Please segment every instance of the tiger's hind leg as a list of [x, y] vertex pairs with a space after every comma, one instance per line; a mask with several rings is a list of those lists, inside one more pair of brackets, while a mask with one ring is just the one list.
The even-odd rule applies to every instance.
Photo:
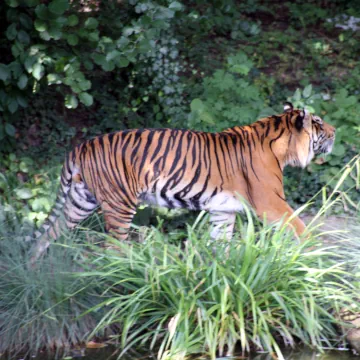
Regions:
[[90, 216], [99, 205], [94, 195], [90, 192], [85, 183], [79, 173], [73, 177], [71, 188], [65, 202], [64, 209], [64, 215], [67, 229], [73, 229], [84, 220]]
[[127, 199], [126, 201], [123, 199], [119, 199], [116, 201], [112, 199], [101, 202], [101, 208], [104, 215], [106, 232], [107, 231], [117, 239], [120, 240], [126, 240], [128, 236], [131, 223], [136, 212], [137, 199]]

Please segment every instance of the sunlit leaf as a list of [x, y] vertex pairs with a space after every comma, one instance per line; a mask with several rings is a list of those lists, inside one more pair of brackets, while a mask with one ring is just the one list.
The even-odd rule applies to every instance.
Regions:
[[81, 102], [86, 106], [91, 106], [93, 103], [93, 96], [86, 92], [83, 92], [79, 94], [80, 103]]
[[15, 192], [17, 198], [22, 200], [26, 200], [32, 198], [34, 195], [31, 190], [26, 188], [21, 188], [23, 189], [16, 189]]

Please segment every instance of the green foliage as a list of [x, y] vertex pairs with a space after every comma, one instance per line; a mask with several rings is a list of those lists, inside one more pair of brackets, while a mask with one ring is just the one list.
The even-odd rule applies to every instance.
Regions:
[[60, 171], [60, 166], [53, 167], [46, 172], [39, 172], [31, 158], [27, 157], [19, 158], [13, 153], [0, 162], [0, 167], [2, 170], [0, 173], [0, 224], [10, 229], [10, 223], [14, 231], [20, 224], [24, 231], [31, 231], [34, 225], [38, 225], [42, 223], [50, 211], [55, 200], [58, 180]]
[[[79, 3], [66, 0], [54, 0], [47, 4], [42, 4], [29, 0], [25, 0], [21, 3], [8, 1], [4, 6], [6, 11], [6, 19], [1, 19], [9, 24], [4, 35], [9, 42], [11, 51], [4, 56], [6, 62], [0, 64], [0, 109], [6, 121], [4, 129], [0, 128], [0, 136], [14, 137], [14, 131], [10, 129], [12, 114], [28, 106], [28, 100], [35, 94], [39, 94], [47, 86], [56, 85], [56, 90], [65, 97], [65, 106], [70, 109], [76, 108], [80, 102], [86, 106], [93, 105], [93, 95], [88, 92], [92, 89], [91, 72], [100, 69], [106, 72], [139, 66], [142, 62], [141, 56], [156, 51], [156, 43], [159, 39], [161, 31], [167, 28], [177, 12], [183, 10], [179, 2], [131, 1], [112, 13], [110, 11], [115, 9], [114, 2], [99, 8], [95, 13], [79, 12]], [[116, 20], [116, 30], [111, 32], [99, 27], [100, 21], [104, 21], [103, 11], [113, 24]], [[118, 19], [122, 19], [121, 24]]]
[[191, 102], [191, 113], [188, 120], [188, 127], [197, 129], [219, 131], [237, 125], [243, 125], [251, 123], [256, 119], [274, 114], [274, 110], [267, 106], [266, 98], [259, 88], [255, 84], [248, 75], [253, 69], [253, 63], [242, 51], [235, 55], [228, 57], [225, 69], [216, 70], [212, 76], [204, 78], [200, 95]]

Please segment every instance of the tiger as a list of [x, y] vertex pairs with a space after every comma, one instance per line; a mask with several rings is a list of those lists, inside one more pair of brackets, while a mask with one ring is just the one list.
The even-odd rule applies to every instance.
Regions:
[[[192, 210], [204, 210], [210, 213], [210, 235], [214, 240], [222, 236], [232, 239], [236, 214], [244, 209], [244, 202], [250, 205], [259, 218], [272, 222], [287, 221], [299, 238], [304, 233], [305, 225], [286, 201], [283, 184], [283, 171], [286, 165], [306, 167], [316, 154], [331, 153], [335, 138], [335, 128], [307, 110], [295, 109], [291, 103], [286, 102], [283, 114], [266, 117], [246, 126], [236, 126], [217, 133], [175, 129], [136, 129], [120, 131], [99, 136], [79, 144], [67, 155], [61, 172], [60, 187], [56, 202], [49, 217], [34, 236], [37, 242], [34, 259], [38, 258], [59, 235], [63, 228], [73, 229], [99, 207], [103, 212], [106, 232], [120, 240], [127, 239], [130, 227], [138, 205], [142, 202], [168, 208], [184, 208]], [[63, 222], [59, 220], [63, 213]]]

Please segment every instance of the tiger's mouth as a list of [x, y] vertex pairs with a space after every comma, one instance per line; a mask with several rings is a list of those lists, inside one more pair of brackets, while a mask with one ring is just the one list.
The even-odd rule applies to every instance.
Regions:
[[320, 147], [318, 154], [330, 154], [332, 151], [335, 140], [335, 136], [333, 136], [333, 137], [326, 140]]

